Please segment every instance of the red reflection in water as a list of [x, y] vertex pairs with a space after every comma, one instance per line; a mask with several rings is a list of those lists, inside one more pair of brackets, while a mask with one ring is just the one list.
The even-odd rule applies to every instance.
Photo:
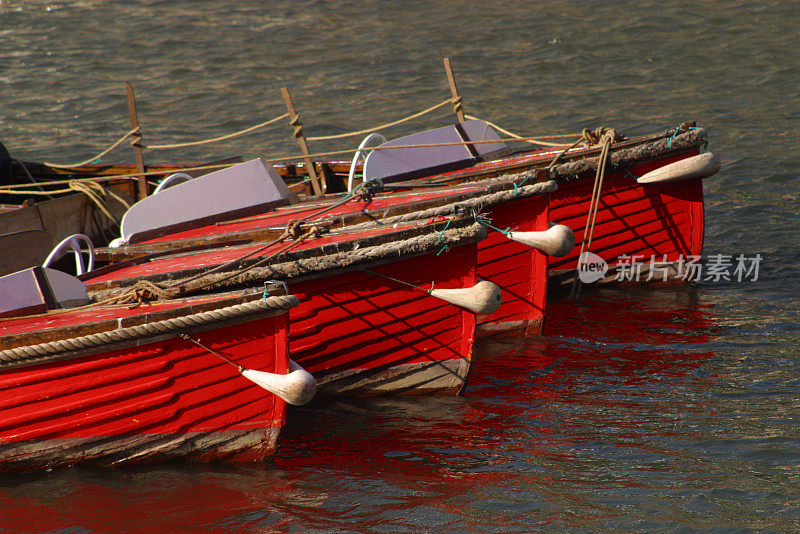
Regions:
[[[692, 372], [714, 354], [707, 352], [714, 328], [709, 311], [689, 289], [607, 291], [580, 299], [549, 304], [546, 336], [535, 338], [489, 338], [476, 345], [474, 369], [464, 397], [393, 398], [318, 400], [310, 406], [290, 409], [280, 450], [272, 466], [172, 467], [109, 471], [73, 471], [0, 481], [1, 525], [13, 531], [52, 531], [61, 529], [162, 531], [346, 530], [369, 532], [388, 525], [409, 532], [425, 526], [414, 522], [433, 517], [449, 525], [462, 523], [476, 529], [547, 525], [548, 519], [570, 501], [581, 513], [599, 517], [616, 512], [588, 503], [595, 498], [585, 488], [613, 488], [643, 484], [640, 477], [612, 470], [597, 457], [597, 450], [636, 451], [637, 464], [671, 454], [663, 441], [680, 432], [672, 424], [683, 412], [694, 410], [692, 396], [705, 388], [703, 373]], [[674, 389], [687, 392], [675, 407]], [[585, 526], [586, 516], [575, 517], [572, 524]], [[655, 461], [648, 468], [655, 470], [664, 464]], [[490, 510], [498, 505], [506, 514]]]

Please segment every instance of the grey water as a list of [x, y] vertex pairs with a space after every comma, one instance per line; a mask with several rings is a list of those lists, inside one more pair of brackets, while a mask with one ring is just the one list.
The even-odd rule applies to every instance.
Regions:
[[[476, 349], [474, 370], [463, 397], [340, 400], [291, 411], [278, 456], [269, 465], [165, 466], [113, 470], [77, 468], [33, 475], [0, 477], [0, 528], [7, 532], [631, 532], [800, 532], [800, 251], [800, 53], [800, 3], [792, 1], [462, 1], [200, 1], [0, 0], [0, 139], [15, 158], [71, 164], [92, 157], [129, 130], [123, 81], [135, 87], [144, 144], [178, 143], [222, 136], [285, 113], [279, 89], [288, 86], [309, 137], [369, 128], [410, 115], [450, 97], [441, 58], [450, 57], [466, 111], [522, 135], [565, 134], [604, 125], [629, 135], [657, 132], [692, 119], [709, 131], [710, 147], [723, 161], [721, 173], [705, 181], [706, 231], [704, 255], [762, 256], [757, 278], [708, 280], [667, 288], [607, 289], [550, 305], [544, 337], [483, 339]], [[145, 153], [147, 163], [222, 159], [234, 155], [278, 157], [298, 155], [289, 125], [282, 121], [255, 134], [212, 144]], [[447, 108], [384, 132], [393, 137], [453, 121]], [[357, 139], [311, 143], [314, 152], [354, 148]], [[101, 161], [133, 163], [133, 153], [125, 143]]]

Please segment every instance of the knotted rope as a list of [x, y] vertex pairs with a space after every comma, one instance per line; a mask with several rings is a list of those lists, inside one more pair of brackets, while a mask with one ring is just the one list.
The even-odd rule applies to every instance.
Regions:
[[583, 129], [581, 136], [585, 147], [590, 148], [605, 142], [607, 138], [610, 139], [610, 143], [622, 141], [624, 137], [613, 129], [605, 126], [601, 126], [593, 130], [587, 129]]
[[118, 225], [120, 224], [119, 219], [112, 212], [108, 204], [107, 197], [112, 197], [123, 205], [126, 210], [130, 208], [130, 204], [121, 196], [106, 188], [96, 181], [83, 181], [72, 180], [68, 183], [70, 190], [85, 194], [107, 217]]
[[160, 299], [167, 300], [176, 296], [178, 293], [175, 289], [166, 288], [147, 280], [139, 280], [130, 288], [124, 293], [118, 296], [112, 297], [99, 303], [94, 304], [94, 306], [101, 304], [135, 304], [131, 308], [135, 308], [146, 302]]
[[293, 135], [296, 139], [300, 139], [303, 135], [303, 125], [300, 119], [298, 114], [295, 114], [290, 121], [290, 125], [294, 128]]

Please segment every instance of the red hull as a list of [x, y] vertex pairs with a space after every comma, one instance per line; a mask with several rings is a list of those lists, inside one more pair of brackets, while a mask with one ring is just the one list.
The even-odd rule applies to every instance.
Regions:
[[[171, 333], [85, 351], [71, 351], [46, 363], [25, 366], [5, 364], [0, 372], [0, 471], [22, 471], [85, 463], [108, 465], [154, 461], [178, 457], [196, 461], [228, 460], [249, 461], [268, 459], [274, 454], [279, 433], [285, 419], [285, 402], [239, 375], [236, 368]], [[205, 344], [248, 368], [283, 374], [288, 369], [287, 313], [265, 317], [264, 313], [190, 331]], [[0, 323], [0, 332], [19, 331], [22, 318]]]
[[[489, 280], [501, 287], [503, 299], [500, 309], [491, 315], [478, 317], [478, 335], [512, 331], [530, 334], [540, 334], [544, 318], [547, 272], [547, 257], [530, 247], [510, 240], [499, 232], [489, 231], [489, 236], [478, 244], [478, 278]], [[548, 196], [543, 194], [497, 205], [481, 213], [495, 226], [503, 229], [510, 227], [518, 231], [542, 231], [548, 228]], [[320, 211], [320, 205], [312, 208], [300, 209], [296, 207], [282, 208], [256, 219], [250, 218], [185, 231], [145, 242], [142, 246], [173, 240], [185, 240], [284, 225], [291, 219], [298, 219]], [[481, 185], [455, 187], [452, 191], [416, 191], [402, 194], [378, 195], [368, 203], [350, 202], [321, 215], [322, 219], [361, 212], [377, 219], [382, 218], [384, 209], [434, 199], [445, 199], [452, 197], [451, 203], [471, 191], [481, 191]], [[173, 241], [177, 246], [181, 241]], [[322, 242], [318, 238], [314, 243]]]
[[[496, 283], [502, 290], [503, 303], [494, 314], [478, 317], [478, 334], [492, 334], [511, 331], [516, 333], [533, 335], [541, 333], [545, 316], [547, 277], [547, 256], [531, 247], [512, 241], [499, 232], [490, 230], [487, 238], [479, 243], [478, 258], [478, 277]], [[487, 215], [495, 227], [504, 230], [508, 228], [520, 232], [548, 230], [548, 199], [546, 194], [503, 204], [488, 211]]]
[[[290, 285], [291, 292], [299, 297], [300, 305], [291, 311], [290, 344], [292, 358], [317, 378], [319, 394], [456, 394], [464, 387], [470, 369], [475, 327], [475, 315], [453, 305], [389, 279], [361, 271]], [[437, 256], [432, 254], [395, 262], [371, 269], [377, 273], [410, 283], [423, 289], [470, 287], [477, 282], [475, 273], [476, 245], [457, 246]]]
[[[704, 234], [704, 217], [703, 184], [701, 179], [691, 179], [647, 185], [638, 184], [634, 177], [681, 158], [673, 157], [630, 169], [629, 173], [613, 173], [606, 176], [602, 190], [592, 240], [591, 251], [607, 261], [610, 267], [618, 266], [620, 257], [634, 257], [640, 263], [668, 261], [673, 262], [701, 254]], [[571, 254], [562, 258], [549, 258], [550, 275], [564, 280], [574, 277], [581, 245], [584, 240], [584, 233], [593, 184], [593, 179], [583, 179], [572, 183], [560, 184], [558, 190], [551, 194], [550, 209], [551, 221], [569, 226], [575, 232], [576, 246]]]
[[[468, 219], [446, 220], [429, 223], [410, 223], [396, 227], [379, 227], [352, 233], [330, 234], [302, 243], [285, 255], [273, 257], [263, 273], [254, 270], [249, 284], [263, 283], [265, 277], [285, 281], [301, 303], [290, 314], [291, 333], [290, 350], [292, 359], [316, 377], [319, 394], [456, 394], [463, 388], [469, 373], [475, 329], [475, 315], [426, 293], [432, 286], [437, 289], [470, 288], [476, 284], [477, 241], [485, 236], [485, 229]], [[128, 284], [147, 276], [179, 279], [200, 270], [208, 270], [251, 252], [257, 254], [247, 261], [257, 262], [279, 245], [264, 248], [260, 243], [240, 247], [230, 247], [155, 259], [149, 262], [123, 266], [87, 279], [90, 288], [100, 289], [119, 284]]]

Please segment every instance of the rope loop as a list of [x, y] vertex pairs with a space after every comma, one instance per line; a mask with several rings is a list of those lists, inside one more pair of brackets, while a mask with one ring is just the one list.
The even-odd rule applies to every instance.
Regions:
[[296, 139], [299, 139], [303, 137], [303, 125], [298, 114], [295, 114], [292, 118], [290, 122], [294, 129], [293, 134]]
[[353, 198], [358, 201], [362, 201], [367, 203], [371, 202], [375, 194], [380, 193], [384, 188], [384, 184], [382, 180], [378, 179], [371, 179], [363, 182], [357, 187], [353, 194]]
[[451, 101], [453, 103], [453, 107], [454, 113], [458, 114], [459, 113], [463, 111], [463, 100], [461, 96], [457, 96], [452, 98]]
[[614, 129], [604, 126], [599, 126], [594, 131], [587, 128], [583, 129], [581, 135], [583, 144], [588, 148], [601, 144], [606, 137], [613, 142], [617, 142], [622, 140], [623, 136], [617, 133]]
[[130, 309], [135, 308], [147, 302], [155, 300], [168, 300], [177, 295], [176, 289], [165, 288], [148, 280], [139, 280], [129, 289], [123, 294], [103, 302], [105, 304], [133, 304]]
[[287, 224], [284, 234], [294, 240], [298, 238], [301, 234], [300, 229], [301, 231], [301, 222], [296, 219], [291, 219]]

